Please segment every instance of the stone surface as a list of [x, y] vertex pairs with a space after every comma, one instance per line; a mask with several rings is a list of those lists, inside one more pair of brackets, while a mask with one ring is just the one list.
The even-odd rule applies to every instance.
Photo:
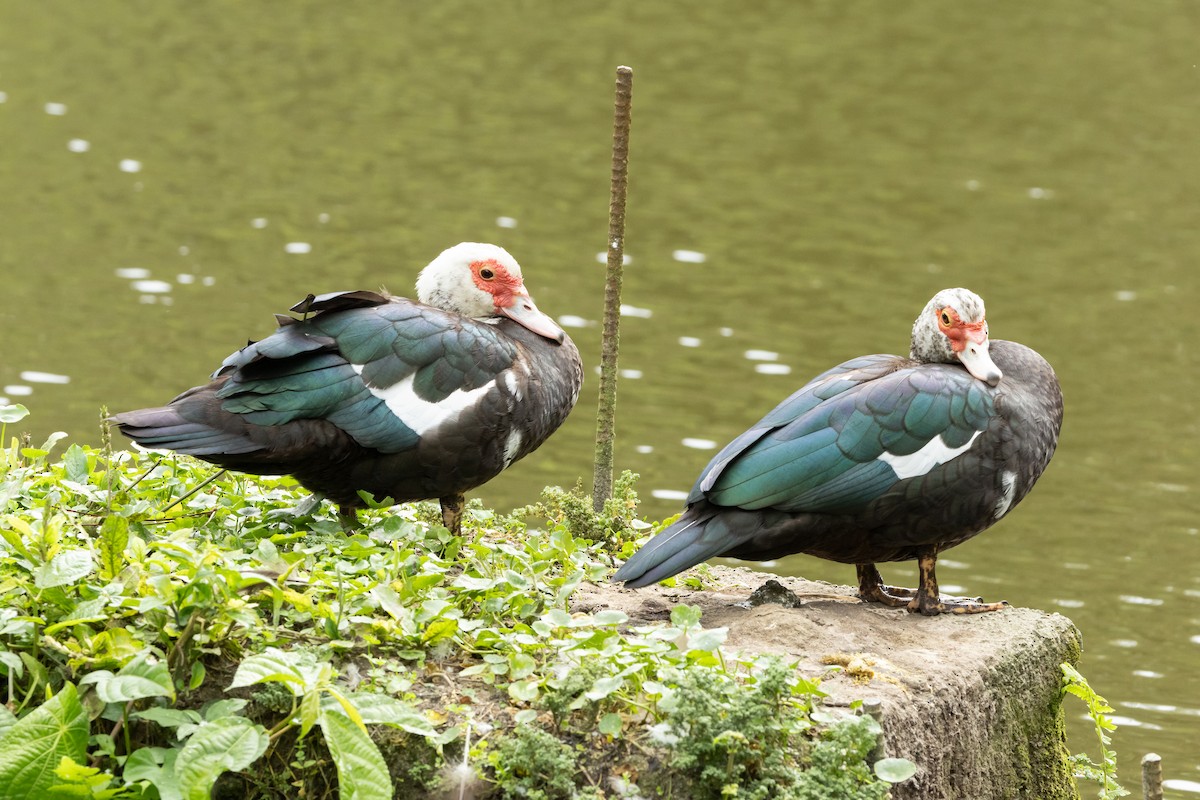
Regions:
[[[615, 607], [629, 614], [632, 624], [669, 619], [670, 609], [680, 602], [702, 607], [704, 627], [729, 627], [726, 646], [751, 653], [779, 654], [798, 661], [798, 668], [809, 676], [821, 676], [832, 706], [876, 697], [881, 703], [886, 755], [907, 758], [919, 765], [917, 775], [892, 789], [895, 800], [986, 800], [990, 798], [1072, 799], [1078, 795], [1069, 770], [1059, 691], [1061, 662], [1075, 663], [1080, 653], [1080, 634], [1071, 621], [1060, 615], [1019, 607], [986, 614], [925, 617], [858, 601], [851, 587], [714, 566], [704, 579], [711, 588], [700, 591], [659, 587], [629, 590], [606, 585], [585, 585], [573, 596], [572, 607], [583, 612]], [[772, 601], [752, 607], [747, 601], [753, 591], [774, 578], [801, 599], [799, 607], [787, 608]], [[842, 664], [843, 670], [831, 670], [830, 663]]]

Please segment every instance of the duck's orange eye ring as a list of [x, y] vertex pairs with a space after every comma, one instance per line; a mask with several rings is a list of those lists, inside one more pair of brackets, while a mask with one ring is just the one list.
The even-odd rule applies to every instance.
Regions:
[[479, 275], [481, 279], [489, 281], [494, 279], [495, 275], [494, 271], [489, 268], [485, 267], [479, 270]]

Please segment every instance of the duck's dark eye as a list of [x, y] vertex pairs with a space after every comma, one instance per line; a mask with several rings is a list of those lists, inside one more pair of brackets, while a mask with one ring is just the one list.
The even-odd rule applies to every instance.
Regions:
[[479, 272], [480, 277], [484, 280], [492, 280], [495, 276], [494, 270], [484, 267]]
[[947, 310], [942, 310], [940, 313], [940, 320], [943, 326], [950, 326], [952, 322], [951, 317]]

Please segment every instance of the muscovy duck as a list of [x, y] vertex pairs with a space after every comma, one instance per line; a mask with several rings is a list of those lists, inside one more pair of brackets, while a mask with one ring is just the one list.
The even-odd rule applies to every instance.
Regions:
[[[1052, 368], [1036, 351], [1012, 341], [989, 341], [983, 300], [966, 289], [945, 289], [934, 296], [914, 322], [910, 356], [870, 355], [847, 361], [816, 377], [719, 452], [703, 471], [688, 497], [686, 513], [637, 551], [612, 578], [637, 588], [662, 580], [717, 555], [763, 561], [801, 552], [857, 566], [860, 598], [927, 614], [993, 611], [1008, 605], [940, 596], [935, 573], [937, 554], [989, 528], [1022, 500], [1048, 465], [1057, 443], [1063, 412], [1062, 393]], [[875, 562], [917, 559], [921, 576], [916, 591], [884, 586]]]
[[364, 505], [359, 490], [398, 502], [438, 498], [447, 528], [459, 532], [464, 492], [483, 484], [542, 444], [564, 421], [575, 404], [583, 378], [579, 352], [560, 326], [537, 308], [524, 286], [519, 265], [506, 250], [491, 244], [462, 243], [444, 251], [419, 274], [416, 301], [367, 291], [340, 292], [308, 297], [291, 309], [304, 317], [277, 316], [278, 330], [228, 357], [207, 384], [187, 390], [165, 406], [120, 413], [111, 418], [124, 434], [146, 448], [175, 450], [230, 469], [253, 474], [290, 474], [307, 488], [338, 503], [344, 511]]

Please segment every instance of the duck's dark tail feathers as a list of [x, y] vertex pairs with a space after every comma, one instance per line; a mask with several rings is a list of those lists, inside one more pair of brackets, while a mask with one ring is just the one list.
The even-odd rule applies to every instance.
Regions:
[[727, 552], [741, 542], [742, 537], [730, 530], [722, 514], [705, 503], [690, 508], [683, 516], [644, 545], [615, 573], [612, 580], [625, 583], [627, 587], [638, 588], [664, 580], [704, 561]]
[[113, 415], [109, 420], [118, 426], [122, 434], [148, 449], [166, 449], [220, 463], [214, 456], [229, 456], [261, 450], [262, 445], [245, 436], [245, 424], [232, 415], [218, 411], [219, 407], [208, 387], [197, 387], [181, 395], [166, 406], [136, 410]]

